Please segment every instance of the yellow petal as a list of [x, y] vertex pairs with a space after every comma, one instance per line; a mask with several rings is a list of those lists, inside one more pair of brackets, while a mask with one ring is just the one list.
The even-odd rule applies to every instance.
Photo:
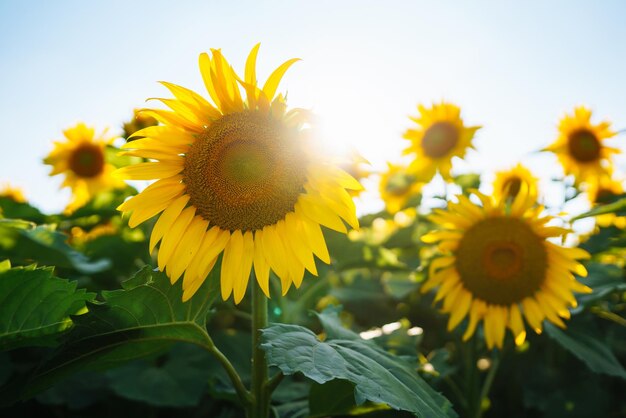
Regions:
[[[164, 235], [159, 250], [157, 260], [159, 269], [163, 272], [177, 246], [180, 241], [183, 246], [193, 245], [197, 245], [197, 243], [190, 243], [184, 239], [184, 234], [188, 226], [195, 215], [195, 207], [186, 207], [173, 223], [170, 229]], [[169, 277], [169, 269], [167, 272]]]
[[262, 246], [263, 241], [262, 236], [263, 231], [260, 230], [255, 231], [254, 244], [254, 270], [258, 284], [266, 296], [270, 299], [269, 284], [269, 272], [270, 268], [267, 260], [264, 255]]
[[272, 101], [273, 99], [281, 79], [291, 65], [300, 60], [301, 59], [295, 58], [287, 61], [280, 65], [268, 78], [262, 89], [268, 99], [268, 100]]
[[230, 239], [224, 250], [221, 269], [221, 292], [223, 300], [227, 300], [233, 291], [235, 280], [239, 277], [239, 273], [241, 270], [241, 262], [243, 255], [244, 247], [243, 236], [240, 230], [235, 230], [231, 235]]
[[[240, 303], [246, 292], [252, 266], [254, 255], [254, 250], [253, 233], [247, 230], [243, 236], [243, 251], [240, 261], [239, 259], [240, 266], [238, 272], [238, 277], [235, 277], [234, 286], [234, 300], [235, 304]], [[256, 282], [252, 285], [256, 286]]]
[[182, 195], [173, 202], [170, 206], [166, 208], [157, 221], [152, 231], [149, 246], [150, 253], [151, 252], [167, 230], [169, 230], [174, 222], [178, 217], [190, 199], [188, 195]]
[[206, 232], [209, 223], [200, 216], [196, 216], [191, 222], [184, 234], [183, 238], [184, 242], [179, 243], [175, 250], [171, 260], [167, 267], [170, 277], [171, 282], [174, 283], [178, 280], [191, 261], [198, 250]]

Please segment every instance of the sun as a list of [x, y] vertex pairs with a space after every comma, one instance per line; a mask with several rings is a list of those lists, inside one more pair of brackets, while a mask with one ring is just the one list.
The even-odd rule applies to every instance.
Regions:
[[612, 155], [620, 152], [618, 149], [606, 146], [603, 141], [616, 135], [610, 128], [610, 123], [605, 121], [597, 124], [591, 124], [591, 109], [581, 106], [574, 109], [573, 115], [566, 114], [559, 123], [559, 135], [556, 141], [545, 149], [555, 153], [563, 167], [566, 175], [573, 175], [577, 185], [584, 183], [592, 185], [613, 171]]
[[249, 53], [243, 78], [237, 75], [218, 49], [199, 57], [200, 71], [211, 101], [188, 89], [169, 83], [162, 83], [174, 95], [175, 99], [160, 99], [170, 110], [147, 109], [142, 112], [158, 120], [162, 125], [142, 129], [130, 137], [143, 137], [125, 144], [126, 154], [154, 160], [120, 169], [120, 173], [128, 179], [159, 180], [118, 208], [125, 212], [132, 212], [128, 223], [133, 227], [160, 213], [150, 238], [150, 251], [160, 242], [157, 259], [159, 269], [166, 272], [173, 284], [183, 276], [183, 301], [191, 298], [216, 264], [221, 254], [221, 291], [224, 301], [232, 295], [237, 304], [243, 299], [252, 270], [261, 289], [269, 297], [269, 275], [271, 270], [280, 278], [284, 294], [293, 285], [300, 287], [305, 271], [318, 275], [314, 256], [328, 264], [330, 260], [321, 225], [347, 234], [345, 222], [354, 228], [358, 227], [355, 206], [347, 190], [361, 190], [361, 184], [313, 146], [310, 113], [302, 109], [288, 109], [284, 95], [276, 93], [281, 78], [296, 59], [287, 60], [272, 73], [261, 88], [256, 80], [256, 60], [259, 44]]
[[418, 105], [419, 116], [409, 118], [417, 123], [417, 127], [408, 129], [404, 134], [404, 138], [410, 141], [410, 145], [403, 151], [404, 155], [413, 154], [413, 160], [408, 169], [424, 182], [430, 181], [438, 171], [444, 179], [449, 180], [453, 157], [463, 158], [468, 148], [473, 148], [472, 139], [479, 126], [466, 127], [460, 115], [461, 111], [459, 107], [450, 103], [443, 102], [427, 108], [422, 105]]
[[107, 136], [106, 131], [96, 136], [94, 128], [89, 127], [83, 123], [78, 124], [64, 131], [65, 141], [54, 141], [55, 147], [45, 159], [44, 163], [53, 166], [49, 176], [61, 174], [65, 176], [61, 187], [69, 187], [72, 191], [72, 200], [66, 208], [66, 213], [74, 212], [78, 208], [84, 205], [97, 193], [116, 188], [122, 188], [126, 185], [115, 173], [115, 167], [107, 161], [105, 149], [115, 140], [116, 136]]
[[549, 216], [541, 216], [543, 209], [529, 196], [527, 185], [523, 184], [513, 202], [507, 199], [497, 200], [476, 192], [483, 206], [475, 204], [465, 196], [458, 196], [458, 203], [450, 203], [447, 210], [436, 210], [430, 219], [443, 228], [427, 234], [421, 239], [428, 243], [438, 242], [441, 256], [431, 261], [429, 278], [422, 287], [423, 292], [438, 287], [434, 301], [442, 301], [443, 311], [449, 314], [448, 329], [453, 330], [468, 315], [469, 321], [462, 339], [467, 340], [473, 335], [479, 322], [483, 321], [485, 339], [488, 347], [502, 347], [506, 330], [510, 329], [518, 346], [524, 342], [526, 333], [522, 317], [536, 333], [542, 333], [542, 320], [546, 319], [560, 327], [565, 327], [563, 320], [570, 317], [569, 307], [575, 307], [577, 303], [572, 292], [589, 293], [591, 289], [575, 280], [574, 274], [586, 277], [586, 269], [576, 260], [590, 257], [587, 252], [578, 248], [568, 248], [552, 243], [549, 238], [559, 238], [571, 231], [566, 229], [547, 225], [553, 218]]

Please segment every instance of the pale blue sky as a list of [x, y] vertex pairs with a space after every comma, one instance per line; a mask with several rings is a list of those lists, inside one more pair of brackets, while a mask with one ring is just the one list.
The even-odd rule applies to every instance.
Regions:
[[[461, 106], [466, 123], [483, 125], [474, 142], [478, 151], [469, 154], [467, 160], [457, 165], [457, 172], [476, 171], [487, 172], [508, 167], [554, 140], [558, 119], [577, 104], [591, 105], [598, 119], [610, 119], [618, 129], [626, 128], [626, 2], [620, 1], [410, 1], [245, 1], [0, 1], [0, 123], [1, 129], [0, 180], [23, 187], [28, 198], [46, 211], [59, 210], [68, 202], [69, 191], [58, 192], [59, 178], [49, 178], [41, 160], [52, 148], [51, 140], [62, 138], [62, 130], [79, 121], [117, 132], [134, 108], [144, 106], [144, 98], [168, 95], [155, 81], [166, 80], [202, 91], [202, 82], [197, 67], [198, 53], [219, 47], [236, 68], [240, 70], [251, 47], [260, 40], [259, 73], [262, 77], [287, 58], [299, 57], [304, 60], [291, 68], [281, 87], [289, 92], [289, 105], [313, 108], [323, 122], [325, 136], [331, 143], [344, 142], [352, 144], [379, 169], [386, 160], [397, 160], [404, 145], [401, 135], [411, 123], [406, 116], [416, 113], [415, 104], [447, 99]], [[554, 157], [532, 155], [527, 163], [543, 177], [559, 173]], [[626, 142], [623, 134], [612, 143]]]

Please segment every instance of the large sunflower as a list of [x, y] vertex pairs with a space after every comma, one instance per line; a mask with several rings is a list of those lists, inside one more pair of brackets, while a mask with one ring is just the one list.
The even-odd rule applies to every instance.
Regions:
[[463, 158], [468, 148], [473, 148], [472, 139], [479, 126], [471, 127], [465, 127], [460, 114], [460, 108], [452, 104], [443, 102], [439, 104], [433, 104], [432, 108], [428, 109], [422, 105], [418, 105], [419, 116], [409, 118], [418, 124], [418, 126], [407, 130], [403, 136], [412, 143], [404, 150], [404, 154], [415, 154], [415, 158], [408, 168], [426, 182], [433, 178], [438, 170], [445, 179], [449, 179], [453, 156]]
[[405, 208], [411, 198], [419, 194], [423, 186], [413, 175], [408, 173], [406, 167], [388, 163], [388, 170], [381, 174], [379, 186], [379, 190], [381, 197], [385, 204], [387, 210], [390, 214], [394, 214]]
[[493, 185], [493, 195], [496, 200], [504, 200], [509, 199], [513, 200], [518, 194], [522, 185], [525, 184], [528, 190], [529, 195], [529, 199], [534, 201], [537, 199], [538, 191], [538, 179], [526, 168], [520, 164], [509, 170], [497, 172]]
[[54, 141], [55, 147], [43, 161], [53, 167], [50, 176], [64, 174], [65, 178], [61, 186], [71, 188], [73, 197], [65, 212], [71, 212], [87, 203], [96, 193], [114, 188], [124, 187], [124, 182], [114, 173], [115, 167], [106, 161], [105, 147], [110, 144], [117, 138], [113, 136], [107, 136], [106, 131], [97, 136], [93, 128], [87, 126], [83, 123], [78, 123], [77, 125], [64, 131], [65, 141]]
[[443, 301], [443, 311], [450, 314], [448, 329], [452, 330], [469, 314], [469, 321], [463, 339], [468, 340], [473, 334], [479, 321], [484, 321], [485, 339], [488, 347], [502, 347], [506, 328], [511, 330], [518, 345], [524, 342], [526, 334], [521, 315], [536, 333], [541, 333], [544, 318], [561, 327], [565, 326], [562, 320], [571, 317], [568, 307], [577, 305], [572, 292], [588, 293], [592, 290], [577, 281], [572, 273], [586, 276], [586, 269], [576, 260], [590, 257], [588, 253], [579, 248], [568, 248], [552, 243], [547, 238], [559, 238], [569, 230], [545, 225], [553, 218], [539, 215], [544, 208], [535, 205], [523, 184], [512, 204], [476, 193], [483, 206], [478, 206], [464, 196], [459, 196], [459, 203], [450, 203], [448, 210], [438, 210], [431, 216], [432, 220], [442, 226], [443, 230], [429, 233], [422, 238], [426, 242], [440, 242], [439, 250], [445, 254], [431, 262], [429, 278], [421, 288], [425, 292], [438, 286], [435, 301]]
[[555, 153], [562, 165], [566, 175], [574, 175], [576, 184], [585, 183], [591, 184], [595, 183], [612, 171], [612, 154], [620, 153], [618, 149], [606, 146], [603, 141], [617, 134], [610, 129], [610, 122], [602, 122], [595, 125], [591, 123], [591, 110], [583, 106], [574, 109], [573, 115], [566, 114], [559, 123], [559, 137], [555, 142], [545, 149]]
[[[257, 85], [256, 70], [257, 44], [247, 58], [244, 79], [240, 78], [218, 50], [212, 50], [212, 57], [205, 53], [199, 56], [200, 71], [212, 103], [193, 91], [170, 83], [163, 83], [176, 99], [159, 99], [172, 110], [144, 110], [145, 114], [155, 117], [164, 125], [139, 130], [133, 136], [145, 137], [123, 145], [128, 154], [156, 160], [126, 167], [119, 170], [129, 179], [160, 179], [118, 208], [131, 213], [129, 224], [133, 227], [160, 213], [151, 235], [150, 251], [159, 243], [158, 266], [167, 273], [173, 284], [183, 276], [183, 300], [188, 300], [198, 289], [223, 252], [221, 268], [221, 291], [224, 301], [233, 293], [236, 304], [243, 298], [252, 268], [263, 292], [269, 297], [269, 273], [271, 268], [280, 279], [284, 293], [293, 284], [300, 286], [305, 270], [317, 275], [313, 254], [327, 264], [330, 260], [320, 225], [345, 233], [347, 229], [342, 219], [354, 228], [359, 227], [354, 205], [346, 189], [361, 189], [361, 184], [315, 151], [310, 141], [308, 112], [301, 109], [287, 110], [285, 99], [276, 90], [283, 75], [297, 59], [288, 60], [276, 69], [261, 88]], [[245, 98], [241, 95], [240, 86], [245, 90]]]

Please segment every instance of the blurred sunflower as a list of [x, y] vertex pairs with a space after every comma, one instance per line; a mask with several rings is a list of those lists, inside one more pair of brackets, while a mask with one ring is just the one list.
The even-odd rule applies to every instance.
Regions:
[[49, 175], [65, 174], [65, 178], [61, 186], [71, 188], [73, 196], [72, 200], [66, 208], [66, 212], [70, 213], [87, 203], [95, 194], [114, 188], [121, 188], [125, 186], [123, 181], [114, 174], [115, 167], [107, 161], [105, 151], [106, 146], [111, 144], [116, 138], [115, 136], [106, 136], [106, 131], [97, 137], [93, 128], [88, 127], [83, 123], [78, 123], [77, 125], [64, 131], [65, 141], [54, 141], [55, 147], [45, 159], [44, 163], [52, 166], [52, 170]]
[[[611, 203], [616, 200], [619, 196], [623, 195], [624, 191], [622, 182], [615, 179], [610, 176], [604, 176], [595, 183], [590, 185], [587, 191], [587, 193], [590, 203], [594, 206]], [[608, 227], [612, 225], [622, 229], [626, 229], [626, 217], [617, 215], [612, 213], [595, 216], [596, 224], [601, 227]]]
[[513, 202], [500, 201], [476, 192], [482, 203], [482, 208], [465, 196], [458, 196], [459, 203], [450, 203], [447, 210], [436, 210], [430, 218], [444, 229], [428, 233], [422, 239], [426, 243], [439, 242], [439, 250], [446, 254], [431, 262], [429, 278], [422, 287], [423, 293], [438, 286], [435, 301], [443, 301], [443, 311], [450, 314], [448, 329], [452, 330], [469, 314], [469, 323], [463, 336], [464, 341], [473, 335], [479, 321], [484, 321], [485, 339], [488, 347], [502, 347], [506, 328], [511, 329], [517, 345], [524, 343], [526, 333], [521, 314], [536, 333], [542, 332], [542, 321], [546, 319], [560, 327], [565, 327], [562, 318], [570, 318], [569, 306], [577, 306], [572, 292], [590, 293], [591, 289], [578, 282], [573, 275], [586, 276], [586, 269], [576, 260], [590, 257], [583, 249], [562, 247], [549, 241], [570, 232], [565, 228], [545, 226], [553, 217], [539, 215], [544, 208], [534, 206], [535, 201], [530, 196], [524, 183]]
[[595, 125], [591, 123], [591, 110], [583, 106], [574, 109], [574, 113], [570, 115], [566, 114], [559, 123], [559, 136], [555, 142], [545, 149], [555, 153], [563, 167], [566, 175], [573, 174], [576, 184], [585, 183], [591, 184], [595, 183], [612, 171], [613, 165], [611, 159], [612, 155], [621, 152], [617, 149], [603, 145], [604, 140], [617, 134], [610, 129], [610, 122], [602, 122]]
[[406, 207], [410, 200], [412, 198], [419, 194], [424, 184], [417, 181], [416, 177], [408, 172], [405, 166], [395, 165], [391, 163], [387, 163], [388, 167], [387, 171], [383, 172], [380, 179], [379, 190], [381, 197], [385, 204], [387, 210], [390, 214], [394, 214]]
[[497, 200], [515, 199], [519, 192], [522, 184], [525, 184], [528, 190], [529, 195], [529, 199], [536, 201], [538, 194], [538, 179], [526, 168], [520, 164], [509, 170], [497, 172], [493, 185], [493, 197]]
[[473, 148], [472, 141], [473, 136], [480, 126], [466, 127], [460, 115], [460, 108], [452, 104], [443, 102], [439, 104], [433, 104], [432, 108], [428, 109], [422, 105], [418, 105], [419, 116], [409, 118], [417, 123], [418, 127], [406, 130], [404, 138], [410, 140], [411, 144], [404, 150], [404, 154], [416, 154], [408, 169], [426, 182], [433, 178], [438, 170], [445, 180], [449, 179], [453, 156], [463, 158], [468, 148]]
[[0, 197], [4, 197], [12, 200], [18, 203], [25, 203], [27, 201], [21, 188], [13, 186], [8, 183], [3, 183], [0, 187]]
[[[285, 294], [291, 285], [300, 286], [305, 270], [317, 275], [313, 254], [327, 264], [330, 259], [320, 225], [346, 233], [345, 221], [354, 228], [359, 227], [354, 204], [346, 189], [359, 190], [360, 183], [314, 150], [309, 133], [310, 113], [301, 109], [288, 110], [284, 96], [275, 94], [282, 76], [297, 59], [288, 60], [277, 68], [260, 89], [256, 77], [256, 60], [259, 44], [248, 55], [244, 78], [240, 78], [218, 50], [212, 50], [212, 57], [205, 53], [199, 56], [200, 71], [212, 103], [193, 91], [170, 83], [163, 82], [176, 99], [158, 99], [173, 110], [143, 110], [165, 125], [146, 128], [133, 134], [144, 138], [124, 144], [127, 154], [157, 160], [120, 168], [121, 174], [130, 179], [160, 179], [118, 208], [125, 212], [133, 212], [128, 223], [133, 227], [160, 213], [151, 235], [150, 251], [160, 242], [157, 265], [175, 282], [183, 275], [183, 300], [191, 299], [223, 252], [221, 268], [221, 294], [225, 301], [233, 293], [236, 304], [243, 298], [252, 268], [260, 287], [269, 298], [269, 273], [272, 269], [280, 279]], [[245, 100], [240, 91], [240, 84], [245, 91]]]
[[133, 112], [133, 117], [130, 121], [123, 123], [123, 138], [128, 140], [134, 133], [140, 130], [150, 126], [154, 126], [158, 125], [158, 121], [154, 117], [146, 115], [141, 113], [139, 109], [135, 109]]

